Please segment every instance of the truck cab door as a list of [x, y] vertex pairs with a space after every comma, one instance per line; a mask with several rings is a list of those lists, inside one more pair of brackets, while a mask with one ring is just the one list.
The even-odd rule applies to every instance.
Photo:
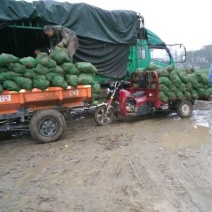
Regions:
[[150, 61], [150, 56], [148, 46], [146, 42], [144, 41], [140, 41], [142, 42], [138, 42], [137, 45], [137, 67], [140, 68], [145, 68], [149, 65]]

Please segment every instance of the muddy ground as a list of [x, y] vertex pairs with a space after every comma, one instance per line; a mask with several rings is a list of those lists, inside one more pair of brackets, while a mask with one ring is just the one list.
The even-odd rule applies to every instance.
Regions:
[[171, 212], [180, 211], [191, 212], [200, 211], [207, 212], [212, 210], [212, 136], [209, 132], [209, 128], [212, 124], [212, 103], [198, 102], [191, 118], [181, 119], [174, 113], [163, 113], [157, 114], [153, 117], [136, 117], [118, 120], [110, 126], [98, 127], [92, 118], [79, 118], [70, 122], [66, 133], [59, 142], [42, 145], [35, 145], [29, 135], [11, 139], [1, 138], [0, 147], [0, 211], [22, 211], [26, 212], [31, 211], [79, 212], [83, 211], [90, 212], [123, 212], [158, 211]]

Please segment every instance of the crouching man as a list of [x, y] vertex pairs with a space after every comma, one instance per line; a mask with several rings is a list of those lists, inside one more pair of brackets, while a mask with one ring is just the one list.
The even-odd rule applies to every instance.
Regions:
[[56, 46], [63, 47], [67, 49], [70, 57], [72, 58], [74, 54], [79, 46], [78, 38], [77, 37], [75, 33], [71, 30], [65, 27], [59, 25], [55, 25], [51, 26], [52, 25], [46, 25], [45, 27], [44, 25], [43, 32], [49, 37], [50, 41], [50, 50], [53, 51], [55, 47]]

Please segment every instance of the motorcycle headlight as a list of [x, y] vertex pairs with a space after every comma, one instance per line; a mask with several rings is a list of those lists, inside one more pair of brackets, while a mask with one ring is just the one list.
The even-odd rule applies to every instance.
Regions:
[[107, 88], [107, 95], [111, 92], [110, 88]]

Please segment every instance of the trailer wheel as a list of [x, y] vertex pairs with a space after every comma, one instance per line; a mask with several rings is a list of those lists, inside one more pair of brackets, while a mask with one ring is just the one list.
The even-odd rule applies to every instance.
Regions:
[[103, 106], [100, 106], [95, 110], [94, 115], [94, 119], [97, 124], [101, 126], [105, 125], [110, 124], [113, 122], [114, 118], [114, 111], [111, 107], [109, 110], [106, 116], [104, 115], [106, 110], [106, 106], [105, 105], [101, 105]]
[[45, 110], [39, 111], [31, 118], [29, 126], [30, 133], [31, 135], [34, 139], [35, 143], [46, 143], [56, 141], [61, 137], [66, 128], [66, 122], [64, 117], [61, 113], [56, 110], [52, 109], [48, 109], [50, 110]]
[[193, 111], [193, 105], [191, 101], [185, 100], [181, 102], [180, 102], [178, 106], [177, 105], [177, 110], [176, 110], [178, 115], [182, 118], [186, 118], [190, 116], [191, 116], [191, 115]]

